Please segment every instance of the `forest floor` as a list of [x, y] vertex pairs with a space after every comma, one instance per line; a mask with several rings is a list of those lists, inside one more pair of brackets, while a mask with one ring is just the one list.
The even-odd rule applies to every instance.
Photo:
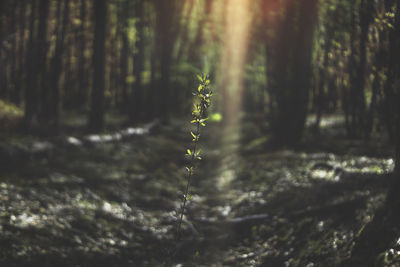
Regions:
[[[319, 135], [307, 133], [304, 142], [294, 149], [279, 149], [271, 147], [263, 126], [251, 119], [241, 125], [241, 139], [230, 138], [219, 122], [211, 122], [204, 130], [200, 141], [203, 157], [193, 181], [191, 195], [183, 225], [183, 238], [178, 243], [175, 238], [176, 216], [185, 183], [185, 151], [190, 145], [189, 123], [174, 120], [169, 126], [156, 125], [148, 131], [147, 126], [114, 131], [110, 134], [88, 136], [73, 131], [68, 135], [51, 138], [4, 134], [0, 143], [0, 266], [164, 266], [171, 262], [176, 266], [334, 266], [349, 256], [357, 236], [383, 202], [392, 178], [390, 174], [394, 166], [391, 149], [380, 137], [367, 142], [346, 138], [342, 120], [339, 116], [324, 117]], [[397, 251], [395, 247], [382, 255], [382, 266], [395, 266]]]

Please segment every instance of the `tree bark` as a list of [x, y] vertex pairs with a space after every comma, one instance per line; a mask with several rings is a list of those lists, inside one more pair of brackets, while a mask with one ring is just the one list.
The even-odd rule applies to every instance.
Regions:
[[78, 90], [77, 97], [76, 101], [78, 106], [81, 107], [87, 103], [88, 90], [87, 77], [85, 54], [86, 45], [86, 31], [85, 33], [86, 28], [85, 26], [87, 13], [86, 0], [81, 0], [80, 13], [80, 19], [81, 23], [79, 31], [79, 35], [80, 37], [78, 43], [78, 53], [79, 63], [78, 70], [79, 68], [78, 77]]
[[38, 105], [40, 104], [41, 108], [40, 109], [40, 116], [42, 120], [44, 116], [48, 116], [48, 112], [47, 107], [49, 104], [46, 100], [47, 95], [46, 94], [46, 67], [47, 47], [48, 45], [46, 36], [47, 36], [48, 19], [49, 11], [49, 7], [50, 3], [49, 0], [40, 0], [39, 9], [39, 17], [40, 15], [39, 21], [37, 41], [38, 50], [37, 51], [38, 55], [37, 66], [37, 71], [36, 75], [38, 80], [40, 73], [42, 78], [41, 83], [41, 102], [38, 101]]
[[[287, 1], [285, 13], [283, 20], [278, 22], [280, 27], [273, 41], [266, 39], [268, 68], [268, 88], [271, 100], [272, 129], [277, 143], [285, 145], [293, 145], [300, 141], [305, 123], [307, 112], [308, 96], [311, 85], [312, 55], [314, 28], [317, 16], [317, 0], [302, 0], [297, 5], [292, 1]], [[292, 25], [298, 25], [297, 29]]]
[[31, 12], [29, 20], [29, 33], [28, 50], [26, 62], [27, 62], [27, 71], [25, 89], [25, 104], [24, 123], [24, 127], [26, 131], [30, 131], [34, 120], [37, 116], [37, 81], [37, 77], [36, 73], [37, 69], [35, 63], [37, 60], [36, 56], [37, 54], [37, 46], [35, 42], [35, 24], [37, 0], [32, 0], [31, 5]]
[[105, 109], [104, 111], [105, 89], [104, 80], [105, 70], [105, 43], [106, 27], [107, 5], [107, 0], [98, 0], [94, 2], [95, 25], [94, 45], [93, 60], [94, 73], [93, 76], [93, 85], [91, 99], [91, 107], [89, 119], [89, 127], [90, 131], [102, 131], [104, 128], [104, 117]]
[[[366, 61], [367, 57], [366, 48], [368, 40], [368, 36], [369, 26], [372, 21], [372, 2], [368, 0], [361, 0], [355, 3], [353, 7], [352, 21], [351, 46], [351, 55], [349, 68], [351, 88], [350, 89], [350, 126], [348, 129], [349, 136], [362, 136], [363, 131], [366, 129], [366, 104], [364, 91], [366, 75]], [[355, 13], [358, 7], [358, 14]]]
[[11, 22], [10, 20], [11, 25], [10, 30], [11, 28], [12, 41], [11, 39], [12, 48], [11, 63], [10, 70], [11, 90], [10, 95], [10, 99], [13, 103], [17, 104], [18, 102], [18, 96], [16, 96], [17, 92], [15, 89], [16, 89], [16, 85], [18, 78], [19, 80], [17, 73], [17, 57], [18, 53], [17, 40], [18, 35], [17, 34], [17, 11], [18, 3], [19, 2], [15, 1], [12, 6], [11, 15]]
[[[120, 103], [122, 111], [126, 112], [128, 108], [128, 86], [127, 81], [128, 71], [129, 51], [128, 28], [128, 23], [130, 7], [129, 1], [125, 1], [121, 6], [121, 17], [122, 22], [121, 39], [122, 43], [121, 52], [120, 73], [122, 98], [118, 99], [118, 103]], [[137, 32], [140, 30], [136, 28]], [[139, 1], [140, 3], [143, 1]]]
[[5, 41], [8, 34], [8, 33], [4, 26], [5, 25], [7, 25], [7, 20], [6, 22], [7, 17], [5, 15], [7, 11], [8, 3], [7, 1], [2, 1], [0, 4], [0, 97], [4, 99], [7, 99], [8, 95], [8, 89], [9, 89], [7, 73], [8, 71], [8, 60], [9, 54], [7, 46], [3, 44], [3, 38]]
[[22, 95], [21, 94], [24, 87], [25, 75], [25, 40], [25, 34], [26, 8], [27, 4], [26, 0], [22, 0], [20, 1], [19, 2], [19, 40], [18, 51], [19, 55], [18, 66], [18, 79], [16, 80], [15, 89], [15, 102], [18, 106], [20, 104]]
[[[177, 0], [169, 1], [156, 1], [155, 5], [156, 11], [156, 52], [159, 59], [159, 71], [160, 77], [157, 83], [157, 95], [158, 103], [156, 103], [157, 113], [158, 117], [164, 122], [168, 122], [172, 108], [175, 104], [176, 98], [173, 94], [173, 89], [171, 85], [171, 72], [173, 60], [172, 54], [176, 38], [177, 40], [178, 29], [177, 25], [181, 14], [182, 2]], [[167, 9], [170, 12], [166, 12]]]
[[144, 11], [144, 6], [142, 1], [138, 1], [135, 6], [135, 15], [138, 20], [136, 27], [138, 36], [136, 43], [136, 47], [137, 51], [134, 55], [133, 60], [133, 73], [135, 80], [133, 84], [132, 93], [130, 97], [131, 99], [131, 103], [130, 118], [131, 122], [139, 122], [144, 120], [144, 116], [143, 111], [144, 107], [143, 102], [142, 74], [144, 66], [145, 41], [144, 26], [145, 22]]
[[55, 48], [54, 55], [51, 61], [51, 71], [49, 88], [51, 93], [50, 105], [49, 122], [53, 129], [56, 130], [59, 128], [59, 120], [61, 104], [60, 91], [60, 86], [59, 82], [62, 71], [62, 56], [64, 51], [65, 43], [65, 39], [69, 18], [70, 7], [69, 0], [65, 0], [64, 3], [62, 20], [62, 24], [57, 31], [56, 43]]

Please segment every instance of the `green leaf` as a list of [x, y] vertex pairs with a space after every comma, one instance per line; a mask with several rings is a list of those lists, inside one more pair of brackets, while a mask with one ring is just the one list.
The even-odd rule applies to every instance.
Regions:
[[199, 136], [201, 135], [197, 134], [199, 135], [194, 134], [191, 130], [191, 134], [193, 138], [192, 142], [193, 141], [198, 141], [199, 140]]
[[188, 155], [192, 155], [192, 151], [189, 149], [187, 149], [187, 153]]

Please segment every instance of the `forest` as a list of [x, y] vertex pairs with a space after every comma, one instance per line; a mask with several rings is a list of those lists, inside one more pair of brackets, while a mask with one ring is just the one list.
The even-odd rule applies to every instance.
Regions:
[[186, 266], [383, 267], [400, 266], [400, 0], [48, 0], [0, 0], [0, 266]]

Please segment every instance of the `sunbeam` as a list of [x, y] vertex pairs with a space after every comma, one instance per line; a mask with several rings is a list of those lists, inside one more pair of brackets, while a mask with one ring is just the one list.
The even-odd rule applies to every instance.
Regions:
[[249, 7], [250, 0], [227, 0], [227, 7], [225, 24], [224, 43], [222, 54], [222, 61], [220, 71], [220, 87], [223, 116], [223, 140], [221, 145], [227, 156], [225, 160], [228, 165], [222, 164], [221, 174], [221, 178], [219, 182], [220, 187], [227, 186], [234, 177], [229, 171], [229, 175], [222, 175], [225, 173], [224, 169], [237, 160], [236, 151], [238, 146], [239, 136], [240, 117], [242, 109], [243, 79], [246, 61], [246, 57], [248, 46], [248, 40], [250, 20]]

